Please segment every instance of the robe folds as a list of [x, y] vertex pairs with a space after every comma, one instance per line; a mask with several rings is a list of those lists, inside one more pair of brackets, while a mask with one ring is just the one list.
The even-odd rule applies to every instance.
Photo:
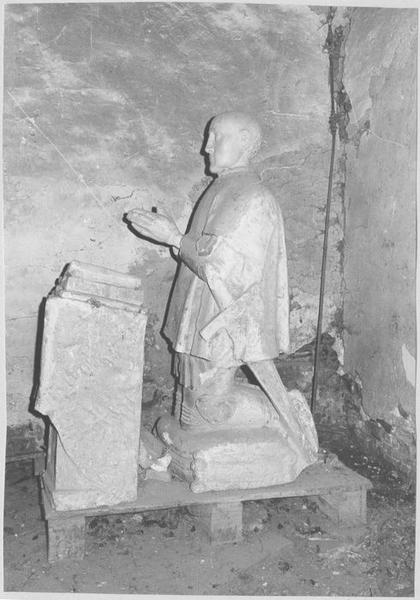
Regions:
[[188, 232], [182, 239], [179, 254], [180, 263], [170, 298], [163, 332], [171, 342], [175, 352], [206, 360], [215, 365], [228, 368], [275, 357], [289, 349], [289, 306], [285, 241], [283, 221], [278, 203], [255, 172], [248, 168], [239, 168], [221, 174], [209, 187], [195, 208]]

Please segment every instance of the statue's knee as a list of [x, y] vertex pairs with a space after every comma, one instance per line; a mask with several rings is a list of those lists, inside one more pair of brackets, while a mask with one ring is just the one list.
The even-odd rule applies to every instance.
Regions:
[[219, 398], [205, 394], [199, 397], [196, 401], [196, 408], [201, 417], [209, 424], [220, 424], [229, 421], [233, 415], [235, 411], [234, 403], [230, 397]]

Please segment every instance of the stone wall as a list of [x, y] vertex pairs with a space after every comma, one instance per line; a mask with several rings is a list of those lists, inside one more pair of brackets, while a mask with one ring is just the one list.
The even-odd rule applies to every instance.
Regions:
[[[145, 307], [149, 315], [145, 360], [145, 399], [152, 397], [154, 390], [171, 390], [170, 355], [160, 331], [175, 264], [168, 251], [130, 234], [121, 218], [128, 208], [154, 206], [173, 215], [182, 229], [198, 196], [208, 183], [201, 151], [204, 127], [211, 116], [223, 110], [242, 109], [258, 115], [266, 139], [257, 161], [261, 175], [283, 206], [289, 258], [293, 350], [312, 340], [315, 332], [330, 140], [329, 123], [328, 57], [322, 50], [327, 30], [321, 27], [326, 11], [276, 5], [125, 3], [121, 4], [76, 4], [8, 5], [5, 10], [5, 89], [4, 118], [7, 388], [8, 424], [17, 428], [31, 420], [28, 408], [34, 377], [34, 361], [39, 305], [68, 261], [80, 260], [140, 276], [145, 290]], [[336, 334], [342, 311], [342, 199], [339, 181], [334, 192], [324, 329]]]
[[350, 10], [350, 31], [345, 48], [344, 83], [352, 104], [351, 119], [348, 129], [350, 141], [346, 148], [345, 238], [344, 269], [345, 290], [344, 301], [344, 367], [357, 379], [361, 392], [362, 403], [358, 408], [358, 419], [353, 411], [350, 420], [361, 443], [365, 444], [367, 451], [378, 451], [400, 469], [412, 474], [415, 454], [415, 285], [416, 225], [417, 23], [417, 9], [371, 9]]

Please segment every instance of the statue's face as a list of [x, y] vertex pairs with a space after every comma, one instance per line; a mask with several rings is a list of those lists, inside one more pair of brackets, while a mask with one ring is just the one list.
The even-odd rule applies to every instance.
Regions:
[[225, 170], [234, 168], [240, 166], [244, 166], [248, 164], [248, 157], [246, 151], [246, 138], [243, 131], [239, 130], [237, 125], [227, 120], [216, 121], [210, 127], [208, 139], [205, 150], [209, 157], [210, 163], [210, 169], [212, 173], [220, 173]]

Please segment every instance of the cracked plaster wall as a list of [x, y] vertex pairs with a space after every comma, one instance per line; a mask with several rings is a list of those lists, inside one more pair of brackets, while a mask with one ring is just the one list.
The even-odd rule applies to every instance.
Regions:
[[[322, 26], [323, 12], [297, 6], [263, 5], [127, 3], [123, 4], [78, 4], [8, 5], [5, 9], [5, 81], [4, 116], [6, 304], [8, 423], [15, 426], [29, 421], [29, 398], [32, 386], [38, 307], [66, 263], [76, 259], [137, 275], [143, 282], [149, 322], [146, 338], [145, 393], [151, 395], [154, 388], [171, 388], [170, 355], [159, 333], [176, 264], [167, 251], [133, 236], [121, 221], [123, 213], [134, 206], [156, 206], [172, 215], [183, 229], [194, 203], [208, 183], [201, 154], [204, 126], [216, 112], [237, 108], [256, 114], [263, 128], [265, 141], [258, 160], [258, 170], [283, 207], [288, 247], [293, 350], [312, 340], [315, 331], [330, 143], [329, 128], [328, 56], [321, 51], [327, 32]], [[342, 229], [342, 197], [336, 190], [333, 203], [324, 329], [334, 331], [341, 311]]]
[[416, 244], [416, 173], [417, 9], [355, 9], [350, 13], [351, 27], [345, 50], [344, 82], [352, 103], [351, 121], [348, 130], [350, 142], [347, 146], [346, 207], [344, 278], [345, 282], [344, 309], [345, 369], [358, 377], [362, 387], [364, 408], [370, 417], [382, 419], [398, 427], [404, 421], [404, 428], [413, 429], [413, 420], [406, 421], [415, 411], [415, 266]]

